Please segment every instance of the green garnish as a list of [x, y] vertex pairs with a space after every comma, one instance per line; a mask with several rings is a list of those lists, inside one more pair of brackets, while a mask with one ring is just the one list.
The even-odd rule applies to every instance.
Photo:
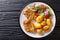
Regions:
[[49, 12], [49, 16], [52, 16], [54, 14], [50, 13]]
[[42, 10], [41, 8], [40, 13], [43, 13], [43, 9]]
[[43, 13], [38, 14], [41, 16], [42, 16], [45, 14]]
[[43, 14], [43, 9], [42, 9], [38, 11], [39, 16], [42, 12]]
[[39, 6], [37, 6], [39, 16], [41, 13], [43, 13], [43, 9]]
[[37, 9], [39, 10], [43, 9], [39, 6], [37, 6]]
[[53, 15], [50, 9], [48, 9], [49, 16], [52, 16]]

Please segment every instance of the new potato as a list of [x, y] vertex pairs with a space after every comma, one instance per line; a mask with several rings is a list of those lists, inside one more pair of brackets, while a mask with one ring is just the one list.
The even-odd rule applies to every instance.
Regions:
[[46, 24], [45, 20], [44, 22], [43, 20], [41, 23], [42, 26], [45, 26]]
[[44, 32], [45, 31], [49, 30], [50, 26], [47, 25], [43, 27]]
[[38, 29], [35, 31], [39, 34], [40, 34], [44, 31], [42, 29]]
[[49, 25], [50, 27], [51, 23], [51, 19], [47, 19], [46, 21], [47, 25]]
[[36, 22], [42, 22], [43, 18], [43, 16], [39, 16], [36, 18]]
[[34, 25], [36, 29], [38, 28], [42, 28], [41, 24], [36, 22], [35, 21]]

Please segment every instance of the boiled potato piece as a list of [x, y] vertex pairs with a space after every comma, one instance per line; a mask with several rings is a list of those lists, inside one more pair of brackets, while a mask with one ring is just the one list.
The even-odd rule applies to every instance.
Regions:
[[43, 27], [44, 32], [45, 31], [49, 30], [50, 26], [47, 25]]
[[41, 23], [42, 26], [45, 26], [46, 24], [45, 20], [44, 22], [43, 20]]
[[43, 30], [42, 29], [38, 29], [35, 31], [39, 34], [41, 34]]
[[42, 22], [43, 18], [43, 16], [39, 16], [36, 18], [36, 22]]
[[42, 28], [41, 24], [36, 22], [34, 24], [35, 28]]
[[51, 25], [51, 19], [47, 19], [46, 21], [47, 25]]

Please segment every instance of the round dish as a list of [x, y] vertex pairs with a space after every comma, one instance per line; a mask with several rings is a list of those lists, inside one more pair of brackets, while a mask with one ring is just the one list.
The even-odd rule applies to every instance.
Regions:
[[56, 17], [54, 12], [52, 8], [48, 5], [42, 2], [34, 2], [29, 4], [25, 7], [27, 7], [34, 4], [38, 5], [42, 3], [42, 4], [47, 5], [50, 9], [53, 15], [52, 18], [52, 25], [50, 29], [46, 32], [42, 34], [39, 34], [27, 32], [24, 30], [24, 27], [23, 22], [26, 18], [23, 13], [24, 8], [22, 11], [20, 15], [20, 20], [19, 18], [20, 22], [21, 28], [24, 32], [26, 34], [31, 37], [36, 38], [40, 38], [44, 37], [48, 35], [54, 30], [56, 21]]

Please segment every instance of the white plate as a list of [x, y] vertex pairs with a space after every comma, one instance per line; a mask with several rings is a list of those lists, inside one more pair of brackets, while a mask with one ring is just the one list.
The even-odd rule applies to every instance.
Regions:
[[45, 5], [47, 5], [49, 7], [51, 8], [50, 9], [53, 15], [52, 18], [52, 25], [49, 31], [46, 32], [42, 34], [39, 34], [27, 32], [24, 30], [23, 22], [26, 18], [23, 13], [23, 9], [20, 15], [20, 20], [19, 18], [21, 27], [25, 34], [26, 34], [31, 37], [36, 38], [41, 38], [46, 36], [50, 34], [53, 30], [55, 26], [56, 20], [56, 18], [53, 10], [50, 6], [46, 4], [42, 2], [34, 2], [29, 4], [25, 7], [27, 7], [34, 4], [39, 5], [42, 3]]

